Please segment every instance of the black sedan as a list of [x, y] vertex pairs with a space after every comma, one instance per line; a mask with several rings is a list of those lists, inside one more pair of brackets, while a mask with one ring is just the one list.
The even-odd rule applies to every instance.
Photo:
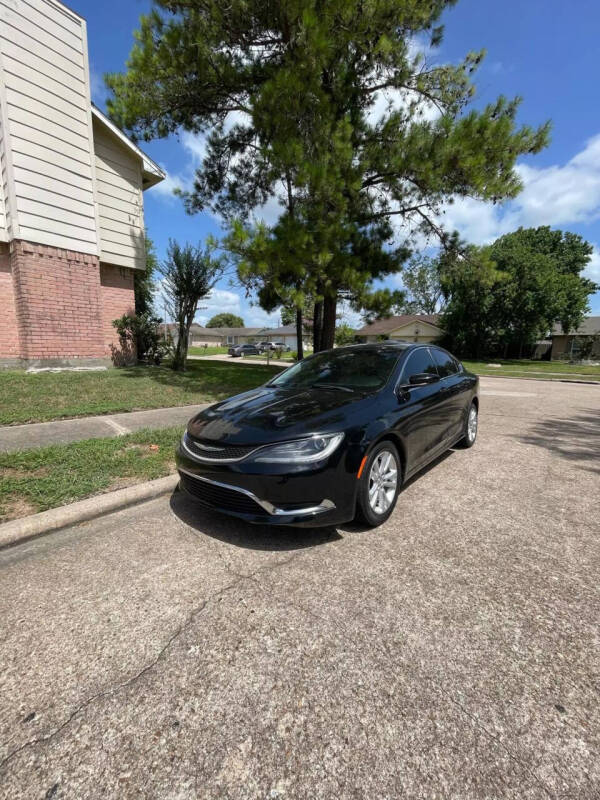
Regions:
[[229, 347], [228, 354], [233, 357], [239, 357], [245, 355], [257, 355], [261, 353], [258, 347], [252, 344], [247, 343], [245, 344], [240, 344]]
[[318, 353], [292, 366], [261, 387], [227, 399], [199, 413], [189, 423], [176, 454], [182, 489], [207, 507], [257, 523], [311, 526], [339, 524], [358, 518], [372, 526], [380, 524], [391, 515], [402, 483], [459, 441], [468, 448], [475, 443], [479, 409], [478, 378], [469, 372], [448, 352], [436, 346], [384, 341], [376, 344], [356, 345]]

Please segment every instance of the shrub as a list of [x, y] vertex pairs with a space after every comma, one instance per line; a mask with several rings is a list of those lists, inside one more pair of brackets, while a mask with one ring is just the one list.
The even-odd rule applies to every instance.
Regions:
[[116, 329], [119, 337], [120, 351], [116, 348], [112, 347], [113, 360], [117, 366], [137, 361], [153, 364], [159, 364], [166, 355], [170, 352], [171, 344], [163, 339], [159, 327], [160, 319], [151, 313], [144, 313], [139, 315], [127, 314], [113, 321], [113, 325]]

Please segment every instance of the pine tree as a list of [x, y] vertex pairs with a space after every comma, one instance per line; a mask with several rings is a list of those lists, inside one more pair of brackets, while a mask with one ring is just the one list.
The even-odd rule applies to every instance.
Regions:
[[[513, 166], [520, 155], [537, 152], [547, 144], [549, 127], [517, 127], [515, 120], [519, 101], [502, 98], [480, 110], [467, 109], [475, 91], [470, 80], [484, 53], [469, 53], [461, 64], [430, 65], [414, 42], [426, 36], [432, 50], [442, 42], [441, 14], [454, 0], [244, 0], [155, 0], [153, 12], [143, 18], [125, 74], [108, 77], [113, 94], [108, 107], [114, 121], [146, 140], [181, 130], [209, 134], [206, 157], [184, 202], [190, 212], [210, 208], [234, 227], [232, 242], [242, 261], [246, 279], [251, 270], [268, 293], [289, 296], [300, 309], [308, 293], [315, 298], [314, 328], [317, 350], [333, 345], [337, 300], [341, 293], [356, 297], [368, 291], [373, 281], [399, 269], [418, 233], [445, 242], [446, 234], [438, 222], [439, 209], [448, 198], [468, 196], [495, 202], [515, 196], [522, 187]], [[280, 199], [281, 217], [268, 236], [251, 224], [252, 214], [274, 197]], [[381, 116], [374, 114], [376, 101], [391, 99]]]

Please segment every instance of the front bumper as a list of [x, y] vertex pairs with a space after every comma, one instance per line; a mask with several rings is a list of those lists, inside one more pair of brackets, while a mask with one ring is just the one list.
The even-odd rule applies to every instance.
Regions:
[[248, 522], [266, 525], [281, 525], [301, 527], [315, 527], [340, 524], [354, 518], [356, 477], [345, 472], [343, 458], [339, 457], [335, 463], [323, 465], [289, 474], [281, 470], [278, 474], [266, 473], [263, 468], [259, 471], [256, 466], [244, 468], [242, 461], [236, 464], [201, 464], [192, 459], [180, 445], [176, 455], [177, 465], [180, 476], [180, 487], [186, 494], [205, 507], [240, 518]]

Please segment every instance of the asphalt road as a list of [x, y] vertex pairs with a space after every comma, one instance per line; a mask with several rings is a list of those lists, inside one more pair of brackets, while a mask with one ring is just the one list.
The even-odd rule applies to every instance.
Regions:
[[182, 800], [189, 798], [454, 798], [596, 798], [600, 796], [600, 387], [485, 378], [479, 441], [473, 450], [451, 452], [404, 489], [392, 520], [375, 532], [349, 526], [335, 530], [290, 531], [255, 528], [198, 510], [179, 495], [141, 505], [0, 553], [0, 798], [98, 798]]

